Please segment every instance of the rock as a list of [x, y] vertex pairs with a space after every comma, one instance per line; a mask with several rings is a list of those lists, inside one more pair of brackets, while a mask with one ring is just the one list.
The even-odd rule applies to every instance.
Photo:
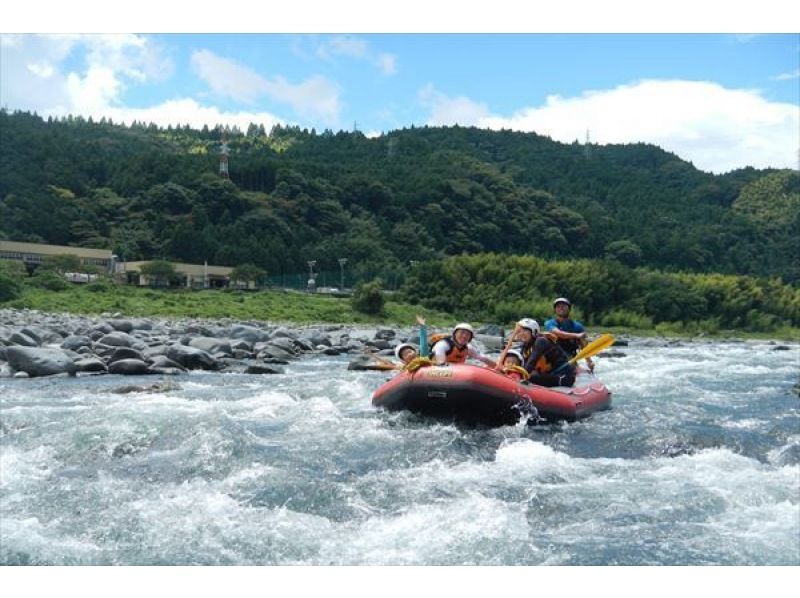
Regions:
[[271, 340], [266, 344], [265, 348], [272, 347], [277, 347], [291, 354], [296, 354], [296, 349], [295, 344], [293, 339], [286, 337], [282, 337], [280, 338], [275, 338]]
[[290, 363], [288, 360], [276, 358], [265, 358], [260, 361], [263, 363], [269, 364], [286, 365]]
[[792, 349], [788, 346], [784, 345], [777, 345], [772, 348], [773, 351], [785, 351], [790, 350]]
[[231, 328], [230, 337], [232, 339], [244, 339], [252, 343], [268, 341], [270, 337], [266, 332], [255, 327], [243, 325], [236, 325]]
[[132, 331], [134, 327], [132, 322], [129, 320], [110, 320], [106, 323], [110, 326], [115, 330], [127, 333]]
[[387, 367], [381, 364], [373, 358], [367, 355], [359, 355], [349, 362], [347, 370], [354, 371], [386, 371]]
[[243, 351], [252, 351], [254, 343], [249, 342], [243, 339], [233, 340], [233, 338], [230, 342], [230, 348], [234, 351], [238, 350]]
[[294, 343], [295, 347], [301, 351], [309, 352], [314, 350], [314, 345], [308, 339], [302, 338], [295, 338]]
[[255, 357], [251, 351], [236, 349], [234, 349], [232, 355], [233, 358], [239, 360], [249, 359]]
[[151, 374], [153, 373], [147, 363], [139, 359], [122, 359], [109, 364], [108, 371], [110, 374], [133, 375], [138, 375]]
[[270, 358], [287, 360], [295, 357], [294, 353], [285, 350], [277, 346], [271, 344], [266, 346], [257, 354], [257, 358], [263, 360], [270, 359]]
[[248, 366], [244, 372], [246, 374], [280, 374], [284, 373], [284, 369], [264, 364], [253, 364]]
[[210, 353], [220, 353], [228, 356], [232, 356], [232, 349], [230, 344], [227, 340], [208, 337], [192, 337], [186, 345], [203, 350]]
[[380, 329], [376, 331], [374, 339], [389, 341], [395, 338], [396, 334], [395, 330], [389, 329]]
[[328, 346], [332, 346], [332, 342], [330, 336], [315, 330], [312, 330], [308, 335], [302, 338], [309, 340], [307, 341], [315, 347], [321, 345]]
[[613, 358], [611, 359], [625, 357], [628, 355], [622, 351], [612, 350], [602, 352], [598, 356], [605, 358]]
[[41, 344], [35, 340], [22, 332], [16, 331], [10, 335], [8, 340], [20, 346], [27, 347], [37, 347]]
[[12, 346], [7, 348], [7, 356], [10, 367], [19, 372], [25, 372], [32, 377], [53, 375], [66, 373], [70, 375], [75, 375], [77, 369], [72, 359], [62, 349], [44, 348], [36, 348]]
[[347, 349], [343, 347], [328, 347], [323, 350], [322, 353], [326, 355], [332, 355], [330, 356], [338, 355], [342, 353], [347, 351]]
[[73, 335], [65, 338], [61, 344], [61, 348], [66, 349], [77, 351], [81, 348], [86, 347], [90, 347], [92, 343], [92, 339], [87, 336], [81, 336]]
[[133, 359], [141, 361], [145, 361], [141, 353], [129, 347], [117, 347], [106, 361], [108, 365], [115, 362], [126, 359]]
[[502, 337], [503, 335], [503, 329], [499, 325], [491, 324], [486, 324], [476, 329], [476, 334], [479, 334], [491, 336]]
[[117, 394], [126, 394], [134, 392], [167, 392], [175, 390], [180, 390], [180, 386], [171, 382], [160, 382], [148, 386], [132, 385], [128, 385], [112, 389], [111, 392]]
[[138, 339], [124, 332], [117, 331], [107, 334], [100, 339], [99, 343], [111, 346], [120, 346], [137, 348], [135, 347], [145, 348], [145, 345]]
[[482, 344], [488, 352], [502, 350], [504, 347], [503, 339], [498, 335], [497, 336], [481, 334], [475, 334], [474, 340]]
[[288, 329], [284, 327], [279, 327], [273, 332], [270, 338], [273, 339], [287, 338], [291, 339], [295, 339], [298, 335], [297, 331], [293, 331]]
[[[183, 366], [163, 355], [156, 355], [150, 361], [150, 366], [152, 370], [175, 370], [179, 372], [186, 372], [187, 370]], [[174, 373], [172, 372], [159, 372], [160, 373]]]
[[179, 344], [174, 344], [167, 349], [166, 354], [168, 358], [189, 369], [194, 369], [215, 370], [219, 369], [219, 364], [217, 360], [207, 352], [193, 347]]
[[31, 376], [26, 372], [22, 371], [18, 371], [13, 374], [13, 378], [20, 379], [26, 378], [30, 378]]
[[77, 372], [90, 373], [104, 373], [108, 371], [106, 364], [98, 358], [94, 357], [86, 358], [75, 361], [75, 365], [77, 369]]
[[629, 341], [624, 339], [615, 339], [614, 344], [613, 342], [612, 346], [629, 346]]
[[365, 345], [373, 347], [380, 350], [390, 349], [393, 345], [386, 340], [380, 339], [375, 340], [369, 340], [364, 343]]

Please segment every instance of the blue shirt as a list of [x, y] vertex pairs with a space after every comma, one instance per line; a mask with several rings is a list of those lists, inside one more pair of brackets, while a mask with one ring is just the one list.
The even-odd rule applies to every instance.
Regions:
[[[544, 326], [545, 332], [557, 329], [569, 333], [583, 333], [585, 330], [581, 322], [570, 319], [560, 321], [555, 318], [551, 318], [545, 322]], [[560, 347], [566, 352], [569, 357], [574, 357], [579, 351], [581, 347], [581, 342], [575, 339], [563, 339], [559, 338], [557, 342]]]
[[581, 322], [570, 319], [560, 321], [555, 318], [551, 318], [544, 323], [544, 331], [551, 331], [557, 328], [565, 332], [572, 333], [581, 333], [585, 331], [584, 327]]

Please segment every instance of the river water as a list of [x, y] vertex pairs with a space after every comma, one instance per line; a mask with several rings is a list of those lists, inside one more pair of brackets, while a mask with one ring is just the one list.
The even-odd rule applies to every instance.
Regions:
[[158, 383], [158, 378], [108, 376], [19, 380], [0, 379], [0, 564], [316, 564], [515, 565], [800, 564], [800, 403], [795, 386], [800, 375], [800, 346], [777, 352], [765, 343], [685, 343], [655, 348], [633, 341], [621, 359], [599, 359], [597, 373], [613, 391], [612, 409], [575, 423], [476, 428], [434, 422], [406, 413], [387, 413], [371, 407], [370, 394], [389, 376], [384, 373], [346, 371], [347, 357], [308, 357], [290, 364], [282, 376], [197, 373], [169, 378], [166, 390], [125, 394], [111, 392], [122, 385]]

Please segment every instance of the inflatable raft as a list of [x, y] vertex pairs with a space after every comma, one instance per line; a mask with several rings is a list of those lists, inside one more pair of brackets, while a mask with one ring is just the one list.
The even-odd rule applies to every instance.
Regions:
[[517, 422], [522, 414], [531, 414], [550, 421], [561, 420], [573, 421], [587, 416], [596, 411], [609, 408], [612, 395], [605, 385], [587, 372], [580, 371], [574, 386], [549, 388], [526, 383], [520, 383], [492, 369], [470, 365], [448, 365], [422, 367], [414, 373], [402, 372], [378, 388], [372, 398], [372, 405], [391, 410], [406, 410], [435, 418], [493, 425], [505, 425]]

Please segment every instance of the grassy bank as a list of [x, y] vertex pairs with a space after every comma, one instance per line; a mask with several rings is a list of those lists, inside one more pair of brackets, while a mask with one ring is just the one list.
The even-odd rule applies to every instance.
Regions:
[[47, 312], [65, 312], [79, 314], [99, 314], [105, 312], [119, 312], [127, 316], [219, 318], [305, 323], [348, 323], [413, 325], [417, 313], [424, 314], [432, 325], [445, 327], [453, 323], [453, 317], [442, 312], [436, 312], [414, 305], [388, 300], [385, 305], [385, 313], [378, 317], [354, 311], [349, 298], [339, 298], [327, 295], [311, 295], [304, 293], [273, 291], [200, 290], [196, 291], [182, 289], [160, 290], [116, 285], [106, 290], [92, 291], [91, 287], [74, 285], [60, 292], [26, 286], [20, 298], [0, 304], [0, 307], [34, 309]]
[[[348, 298], [292, 292], [272, 291], [255, 292], [210, 290], [194, 291], [181, 289], [161, 290], [124, 286], [117, 286], [94, 292], [87, 286], [71, 286], [62, 291], [51, 291], [26, 285], [20, 298], [4, 303], [0, 303], [0, 307], [26, 308], [49, 312], [63, 312], [79, 314], [99, 314], [105, 312], [119, 312], [127, 316], [148, 317], [166, 317], [227, 318], [281, 322], [309, 323], [382, 324], [413, 326], [416, 313], [423, 314], [431, 326], [447, 328], [462, 317], [393, 300], [387, 300], [384, 314], [380, 316], [367, 315], [354, 310]], [[617, 336], [692, 338], [700, 336], [709, 338], [766, 339], [800, 342], [800, 329], [784, 328], [771, 332], [751, 332], [739, 330], [722, 330], [710, 332], [674, 323], [664, 323], [651, 328], [589, 326], [591, 333], [609, 332]], [[498, 322], [507, 330], [513, 327], [513, 322]]]

